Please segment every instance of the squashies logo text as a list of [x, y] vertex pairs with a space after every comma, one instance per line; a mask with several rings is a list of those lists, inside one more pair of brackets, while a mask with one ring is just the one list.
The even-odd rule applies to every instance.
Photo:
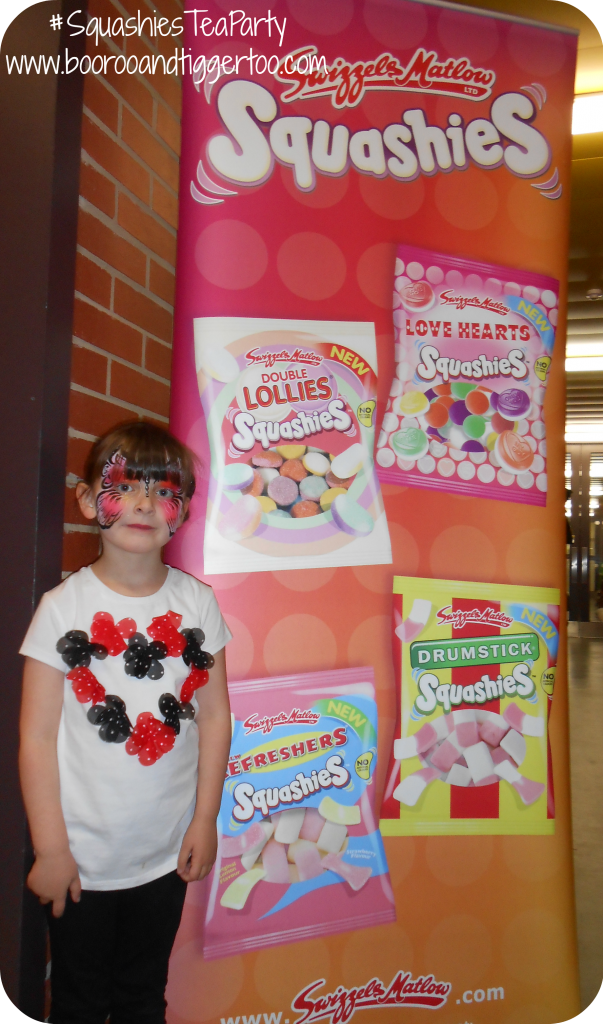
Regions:
[[[207, 143], [207, 156], [210, 168], [231, 184], [254, 186], [271, 178], [276, 162], [291, 167], [298, 190], [311, 192], [316, 186], [316, 174], [341, 177], [352, 167], [364, 175], [407, 182], [424, 175], [467, 169], [472, 164], [489, 171], [503, 166], [516, 177], [529, 178], [541, 175], [551, 165], [551, 150], [546, 137], [532, 124], [546, 99], [546, 90], [536, 82], [494, 97], [487, 116], [472, 117], [471, 102], [489, 98], [496, 77], [493, 71], [474, 68], [466, 56], [442, 61], [435, 52], [419, 50], [405, 68], [390, 53], [352, 64], [340, 57], [317, 70], [300, 71], [300, 50], [283, 58], [274, 76], [280, 84], [289, 83], [277, 100], [269, 89], [253, 81], [234, 79], [223, 85], [218, 92], [217, 111], [227, 132], [214, 135]], [[366, 91], [385, 91], [405, 93], [434, 93], [456, 97], [460, 108], [450, 113], [444, 126], [429, 123], [424, 110], [410, 102], [398, 121], [381, 128], [371, 127], [353, 132], [346, 124], [286, 113], [285, 104], [318, 96], [331, 97], [335, 118], [346, 108], [358, 105]], [[313, 45], [304, 51], [315, 54]]]

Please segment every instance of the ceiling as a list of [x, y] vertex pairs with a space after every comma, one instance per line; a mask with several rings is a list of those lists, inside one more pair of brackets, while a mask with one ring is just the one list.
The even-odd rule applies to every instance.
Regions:
[[[598, 354], [603, 354], [603, 300], [591, 301], [587, 298], [587, 290], [603, 286], [603, 133], [574, 136], [573, 147], [569, 266], [568, 271], [568, 344], [582, 342], [581, 354], [588, 354], [589, 348], [599, 342]], [[552, 0], [464, 0], [465, 6], [489, 9], [570, 27], [579, 30], [577, 71], [575, 90], [577, 94], [603, 92], [603, 46], [596, 28], [584, 14], [571, 5]], [[567, 439], [582, 437], [585, 426], [591, 432], [593, 441], [603, 440], [603, 371], [585, 372], [569, 372], [567, 376]], [[591, 424], [602, 424], [596, 434]]]

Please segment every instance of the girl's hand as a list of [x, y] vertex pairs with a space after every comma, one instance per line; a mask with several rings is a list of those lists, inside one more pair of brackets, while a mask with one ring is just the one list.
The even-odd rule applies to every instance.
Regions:
[[81, 886], [77, 865], [70, 851], [65, 851], [54, 854], [37, 855], [36, 859], [27, 879], [27, 885], [39, 898], [42, 904], [52, 903], [52, 913], [54, 917], [61, 917], [64, 911], [68, 891], [74, 902], [80, 902]]
[[194, 817], [183, 838], [177, 865], [177, 873], [186, 882], [196, 881], [204, 878], [209, 874], [216, 858], [217, 850], [217, 830], [215, 820]]

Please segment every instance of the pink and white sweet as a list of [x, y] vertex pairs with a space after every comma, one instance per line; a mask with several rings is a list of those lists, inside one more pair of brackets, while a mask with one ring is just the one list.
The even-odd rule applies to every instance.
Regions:
[[[502, 715], [482, 709], [461, 709], [442, 715], [425, 724], [415, 733], [394, 742], [395, 764], [386, 789], [385, 798], [391, 795], [401, 803], [413, 808], [429, 784], [437, 780], [452, 786], [470, 787], [497, 784], [502, 780], [514, 787], [525, 806], [531, 805], [545, 792], [545, 784], [524, 777], [518, 770], [527, 756], [528, 749], [525, 737], [540, 738], [544, 736], [545, 724], [543, 718], [525, 713], [517, 703], [511, 701]], [[416, 757], [422, 765], [420, 769], [409, 775], [396, 785], [401, 761]]]

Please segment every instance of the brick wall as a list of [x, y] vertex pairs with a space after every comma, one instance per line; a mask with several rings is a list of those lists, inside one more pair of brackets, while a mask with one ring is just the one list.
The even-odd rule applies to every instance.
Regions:
[[[160, 73], [148, 76], [111, 73], [109, 65], [106, 77], [90, 74], [85, 78], [69, 425], [69, 444], [66, 486], [63, 565], [65, 574], [93, 561], [99, 549], [98, 529], [82, 518], [75, 501], [75, 487], [92, 441], [116, 423], [133, 418], [148, 418], [164, 424], [168, 421], [178, 196], [181, 88], [179, 78]], [[102, 19], [135, 16], [140, 11], [172, 18], [182, 17], [182, 0], [89, 0], [89, 14]], [[98, 50], [91, 37], [88, 54], [138, 55], [164, 53], [167, 59], [182, 39], [141, 36], [101, 40]]]

